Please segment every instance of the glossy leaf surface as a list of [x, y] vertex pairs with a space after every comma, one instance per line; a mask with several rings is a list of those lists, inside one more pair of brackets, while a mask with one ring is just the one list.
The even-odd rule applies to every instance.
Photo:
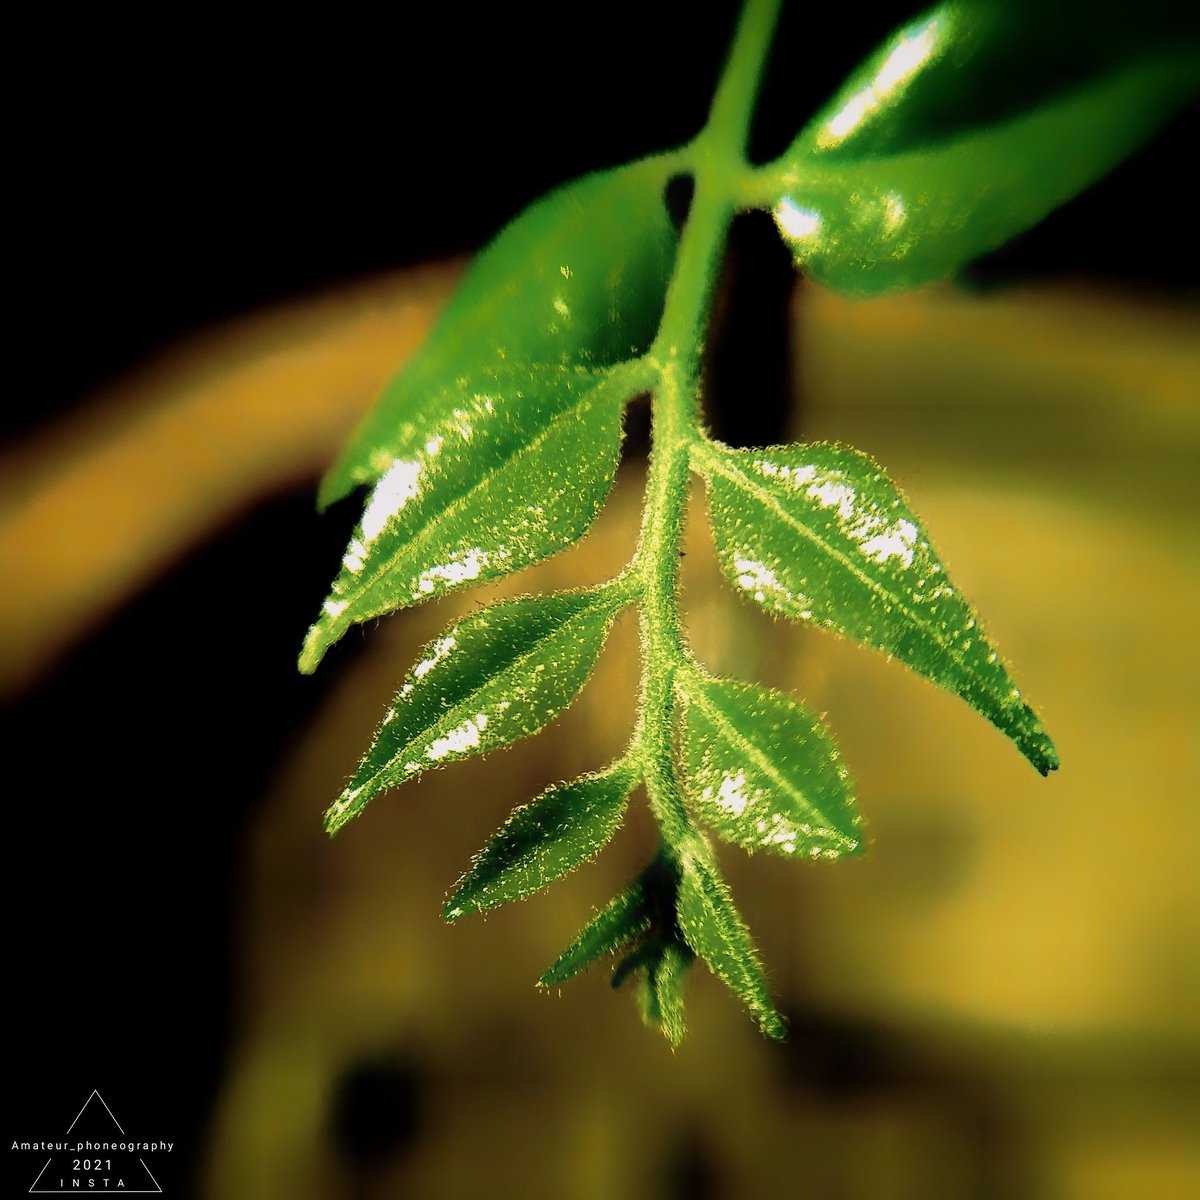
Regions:
[[534, 893], [593, 857], [606, 845], [620, 823], [630, 791], [638, 784], [638, 769], [624, 761], [604, 771], [551, 787], [532, 802], [517, 809], [472, 864], [443, 909], [444, 917], [453, 920], [469, 912], [480, 912]]
[[709, 854], [689, 850], [682, 857], [678, 899], [678, 924], [689, 946], [739, 998], [766, 1034], [777, 1039], [785, 1035], [785, 1025], [773, 1005], [754, 946], [726, 885]]
[[355, 775], [326, 814], [326, 828], [331, 834], [359, 813], [371, 798], [427, 770], [505, 745], [537, 732], [574, 700], [592, 670], [610, 624], [624, 600], [610, 588], [521, 599], [499, 604], [467, 617], [428, 646], [402, 686]]
[[722, 837], [752, 851], [760, 849], [790, 857], [837, 858], [860, 849], [859, 821], [849, 776], [831, 739], [815, 716], [782, 693], [740, 683], [705, 678], [695, 674], [680, 684], [686, 703], [684, 759], [686, 764], [689, 800], [704, 822]]
[[307, 635], [300, 659], [301, 670], [312, 672], [328, 648], [354, 624], [517, 570], [565, 549], [586, 532], [611, 490], [620, 453], [622, 405], [643, 381], [640, 367], [624, 366], [601, 372], [562, 367], [542, 371], [507, 367], [496, 375], [494, 392], [478, 394], [433, 433], [413, 459], [396, 460], [376, 485], [321, 614]]
[[577, 934], [571, 944], [541, 976], [538, 981], [539, 986], [550, 987], [570, 979], [597, 961], [632, 943], [651, 928], [654, 910], [646, 873], [634, 880], [627, 889], [613, 899]]
[[1025, 704], [994, 649], [983, 636], [971, 607], [958, 593], [902, 494], [874, 461], [857, 451], [832, 444], [795, 445], [756, 450], [734, 450], [709, 444], [698, 458], [709, 492], [710, 510], [722, 571], [737, 590], [771, 612], [824, 627], [896, 656], [915, 670], [963, 698], [1009, 736], [1039, 772], [1046, 773], [1058, 765], [1056, 751], [1032, 709]]
[[[995, 4], [944, 4], [908, 25], [871, 58], [780, 159], [762, 172], [774, 188], [770, 200], [778, 227], [799, 262], [816, 279], [839, 290], [869, 295], [939, 279], [1022, 232], [1108, 171], [1153, 132], [1166, 116], [1196, 92], [1200, 60], [1195, 48], [1173, 49], [1151, 40], [1141, 44], [1142, 57], [1117, 59], [1108, 46], [1097, 57], [1100, 70], [1079, 78], [1051, 93], [1032, 85], [1026, 106], [1014, 109], [1008, 97], [1027, 73], [1038, 82], [1040, 63], [1029, 55], [1049, 18], [1045, 13], [1009, 12]], [[963, 85], [980, 66], [1005, 83], [999, 101], [985, 95], [963, 104]], [[1136, 232], [1118, 227], [1112, 236], [1126, 238]], [[1021, 38], [1022, 23], [1034, 36]]]
[[[427, 442], [484, 394], [521, 410], [546, 399], [559, 388], [560, 372], [599, 370], [642, 354], [655, 334], [674, 254], [675, 234], [662, 198], [668, 170], [661, 162], [649, 161], [587, 176], [550, 193], [512, 221], [474, 261], [435, 331], [407, 367], [392, 381], [324, 479], [319, 499], [322, 508], [359, 485], [380, 479], [399, 461], [417, 461]], [[497, 388], [497, 378], [507, 378], [507, 387]]]

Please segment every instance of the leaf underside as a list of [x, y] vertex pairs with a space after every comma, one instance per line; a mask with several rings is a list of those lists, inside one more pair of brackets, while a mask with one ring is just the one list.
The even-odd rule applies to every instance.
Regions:
[[[1200, 72], [1196, 51], [1155, 44], [1144, 47], [1139, 58], [1104, 62], [1100, 70], [1026, 107], [997, 116], [993, 104], [973, 123], [954, 122], [962, 107], [950, 90], [978, 54], [982, 34], [1017, 23], [992, 5], [946, 4], [901, 29], [771, 167], [778, 184], [769, 204], [783, 238], [808, 275], [836, 290], [865, 295], [912, 287], [945, 277], [1027, 229], [1117, 165], [1195, 91]], [[1006, 43], [1012, 75], [1029, 70], [1016, 39]], [[988, 64], [999, 76], [1005, 61], [997, 55]]]

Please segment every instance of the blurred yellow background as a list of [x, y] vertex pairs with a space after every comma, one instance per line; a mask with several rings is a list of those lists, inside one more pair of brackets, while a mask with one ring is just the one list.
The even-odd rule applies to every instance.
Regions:
[[[449, 927], [437, 916], [444, 893], [509, 810], [554, 780], [602, 765], [626, 741], [635, 698], [636, 626], [622, 617], [586, 693], [552, 730], [509, 751], [433, 774], [378, 803], [330, 843], [317, 816], [347, 776], [419, 646], [480, 599], [599, 581], [629, 557], [641, 498], [642, 463], [629, 460], [593, 535], [570, 552], [502, 584], [379, 622], [344, 659], [257, 810], [243, 846], [236, 895], [236, 1020], [201, 1156], [201, 1194], [216, 1200], [487, 1196], [700, 1197], [1190, 1199], [1200, 1194], [1200, 697], [1197, 676], [1200, 325], [1195, 313], [1152, 301], [1059, 288], [981, 297], [939, 287], [902, 298], [851, 304], [805, 286], [796, 292], [798, 436], [846, 441], [876, 456], [902, 486], [1059, 746], [1063, 770], [1042, 781], [992, 727], [959, 702], [879, 656], [821, 634], [771, 624], [720, 586], [695, 496], [684, 597], [696, 651], [716, 671], [782, 686], [826, 716], [857, 782], [870, 850], [852, 863], [799, 865], [723, 848], [721, 858], [793, 1032], [787, 1044], [766, 1043], [715, 979], [697, 967], [689, 993], [690, 1035], [674, 1054], [598, 970], [549, 996], [532, 982], [579, 928], [651, 854], [655, 837], [639, 799], [608, 851], [542, 897]], [[267, 496], [312, 482], [348, 428], [427, 329], [458, 268], [444, 266], [390, 276], [251, 318], [175, 351], [8, 458], [0, 500], [0, 576], [23, 583], [0, 591], [0, 672], [7, 693], [29, 686], [147, 583]]]

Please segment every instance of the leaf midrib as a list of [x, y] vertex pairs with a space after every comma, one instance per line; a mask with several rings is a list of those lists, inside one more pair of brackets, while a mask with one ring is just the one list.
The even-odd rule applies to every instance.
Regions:
[[[550, 837], [537, 842], [526, 841], [522, 854], [501, 867], [501, 872], [493, 874], [490, 881], [474, 878], [474, 867], [451, 898], [456, 901], [469, 886], [478, 894], [498, 886], [501, 874], [518, 869], [527, 869], [549, 845], [566, 843], [570, 854], [566, 867], [549, 880], [535, 885], [531, 889], [519, 888], [514, 898], [521, 898], [534, 893], [597, 854], [611, 839], [633, 785], [622, 787], [622, 774], [628, 780], [628, 766], [621, 764], [605, 772], [558, 785], [516, 811], [484, 850], [484, 857], [492, 852], [517, 819], [554, 797], [560, 802], [560, 815], [556, 818], [559, 824]], [[617, 785], [606, 804], [589, 808], [586, 804], [562, 805], [563, 792], [582, 785], [599, 786], [600, 795], [604, 795], [604, 786], [612, 782]], [[592, 833], [599, 823], [607, 832], [598, 841]], [[587, 835], [588, 846], [581, 848], [579, 838]], [[481, 855], [478, 865], [480, 869], [488, 860]], [[604, 820], [597, 822], [597, 815], [602, 815]]]
[[[575, 621], [592, 613], [603, 603], [603, 597], [595, 597], [575, 611], [549, 631], [539, 637], [523, 652], [508, 662], [502, 670], [492, 675], [440, 715], [438, 720], [413, 733], [389, 757], [386, 763], [363, 783], [365, 798], [356, 810], [360, 809], [381, 790], [400, 785], [424, 771], [447, 765], [475, 753], [486, 753], [487, 750], [471, 751], [466, 754], [448, 754], [445, 759], [426, 765], [422, 764], [418, 771], [403, 774], [400, 778], [387, 781], [379, 788], [375, 787], [376, 782], [387, 772], [389, 767], [418, 741], [453, 718], [460, 717], [466, 710], [479, 707], [470, 701], [499, 678], [527, 664], [544, 644], [557, 638]], [[611, 610], [608, 617], [615, 616], [616, 604], [610, 600]], [[461, 721], [454, 720], [449, 727], [454, 729]], [[553, 714], [546, 720], [553, 719]]]
[[933, 642], [958, 666], [985, 691], [1002, 713], [1007, 710], [1007, 697], [1001, 694], [964, 659], [957, 647], [926, 619], [913, 610], [902, 597], [889, 591], [880, 583], [864, 572], [845, 554], [807, 526], [793, 518], [768, 489], [756, 483], [739, 467], [726, 465], [727, 460], [705, 446], [702, 457], [717, 471], [737, 487], [742, 480], [746, 489], [764, 506], [775, 511], [784, 522], [825, 553], [845, 567], [853, 577], [884, 599], [895, 604], [917, 627], [928, 634]]
[[[344, 630], [378, 613], [369, 613], [346, 619], [355, 602], [370, 592], [387, 573], [395, 567], [397, 560], [430, 540], [436, 530], [461, 513], [464, 507], [500, 473], [536, 450], [568, 419], [589, 403], [599, 403], [602, 398], [599, 394], [610, 386], [615, 388], [626, 373], [617, 368], [603, 368], [604, 376], [583, 392], [574, 403], [562, 408], [533, 439], [520, 445], [488, 474], [478, 479], [450, 501], [434, 510], [427, 521], [414, 531], [395, 551], [380, 559], [369, 573], [366, 568], [360, 573], [347, 572], [360, 585], [346, 595], [348, 607], [343, 614], [331, 619], [328, 627], [331, 633], [339, 629]], [[399, 608], [408, 607], [415, 602], [410, 598]], [[392, 611], [395, 606], [389, 603], [383, 611]]]
[[732, 734], [741, 743], [749, 747], [749, 756], [762, 773], [768, 776], [779, 786], [795, 796], [803, 808], [822, 824], [830, 828], [835, 838], [844, 844], [843, 848], [848, 852], [857, 847], [857, 842], [843, 834], [836, 828], [833, 821], [810, 801], [797, 792], [792, 784], [778, 772], [769, 759], [765, 758], [758, 747], [743, 736], [715, 705], [708, 695], [706, 690], [702, 688], [695, 697], [689, 695], [688, 700], [703, 709], [713, 724], [720, 728], [727, 741], [733, 742]]

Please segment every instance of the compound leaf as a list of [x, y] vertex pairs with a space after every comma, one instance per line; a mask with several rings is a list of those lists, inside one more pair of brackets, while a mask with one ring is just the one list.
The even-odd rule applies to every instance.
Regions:
[[498, 577], [550, 556], [584, 535], [611, 490], [620, 453], [622, 405], [643, 383], [640, 365], [625, 364], [607, 371], [592, 371], [562, 366], [540, 369], [507, 367], [495, 373], [493, 391], [476, 395], [436, 430], [413, 459], [395, 460], [377, 484], [319, 617], [308, 632], [300, 658], [301, 671], [312, 672], [328, 648], [356, 623], [427, 600], [468, 584]]
[[709, 491], [710, 511], [723, 572], [734, 587], [772, 613], [820, 625], [894, 655], [921, 674], [963, 698], [1012, 739], [1023, 754], [1043, 775], [1058, 765], [1056, 750], [1032, 709], [1023, 702], [1000, 658], [980, 630], [973, 610], [957, 592], [902, 493], [871, 458], [853, 449], [831, 444], [792, 445], [758, 450], [734, 450], [708, 443], [697, 457]]
[[783, 1021], [773, 1006], [756, 952], [744, 923], [734, 904], [728, 888], [707, 851], [688, 849], [681, 857], [677, 912], [679, 926], [689, 946], [740, 999], [765, 1033], [772, 1038], [781, 1039], [786, 1033]]
[[552, 786], [533, 801], [517, 809], [472, 864], [444, 906], [443, 915], [451, 921], [469, 912], [480, 912], [531, 895], [594, 856], [604, 847], [621, 821], [628, 795], [640, 779], [637, 767], [624, 760], [602, 772]]
[[[764, 175], [774, 182], [769, 200], [780, 230], [797, 259], [815, 279], [837, 289], [864, 295], [914, 286], [945, 276], [1029, 227], [1115, 166], [1196, 90], [1200, 61], [1196, 50], [1164, 47], [1164, 38], [1136, 40], [1121, 59], [1105, 46], [1093, 73], [1050, 95], [1035, 86], [1020, 109], [1000, 101], [963, 105], [963, 83], [982, 65], [986, 79], [1039, 79], [1038, 63], [1029, 64], [1027, 46], [1044, 46], [1045, 6], [1023, 13], [1008, 13], [1001, 4], [943, 4], [904, 28], [866, 64]], [[1022, 22], [1035, 36], [1020, 37]], [[964, 122], [963, 109], [978, 119]]]
[[520, 599], [498, 604], [467, 617], [428, 646], [402, 686], [353, 778], [325, 814], [326, 829], [332, 834], [359, 813], [371, 798], [427, 770], [512, 743], [537, 732], [572, 702], [590, 674], [612, 620], [626, 599], [613, 588]]
[[789, 857], [837, 858], [860, 849], [859, 819], [848, 774], [835, 747], [818, 719], [785, 694], [750, 685], [701, 677], [698, 673], [687, 676], [681, 685], [686, 701], [684, 758], [686, 763], [689, 800], [705, 822], [721, 836], [750, 850], [762, 849]]
[[[510, 223], [473, 262], [437, 328], [414, 358], [389, 385], [323, 480], [318, 501], [323, 508], [361, 484], [381, 479], [397, 461], [417, 460], [428, 441], [483, 394], [522, 410], [559, 388], [558, 371], [597, 371], [643, 353], [655, 335], [677, 240], [663, 198], [668, 169], [661, 161], [649, 160], [581, 178], [545, 196]], [[510, 371], [508, 387], [497, 394], [497, 378]], [[524, 371], [528, 377], [523, 391], [512, 382]]]

